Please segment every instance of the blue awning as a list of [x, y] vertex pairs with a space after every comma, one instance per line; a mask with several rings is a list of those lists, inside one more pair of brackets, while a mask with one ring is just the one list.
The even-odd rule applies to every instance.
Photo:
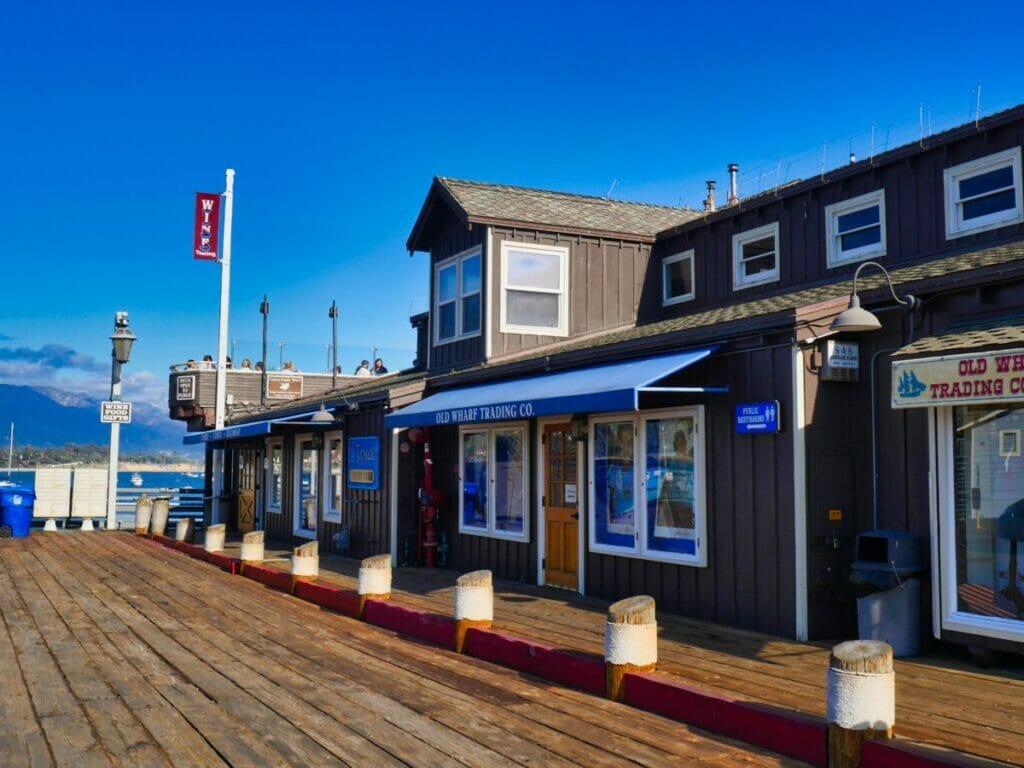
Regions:
[[560, 414], [608, 412], [637, 410], [642, 392], [671, 393], [721, 391], [725, 389], [710, 387], [654, 387], [655, 383], [709, 356], [715, 346], [680, 353], [607, 364], [485, 384], [440, 392], [385, 416], [385, 427], [390, 428], [512, 420]]
[[309, 417], [319, 412], [319, 408], [317, 411], [310, 411], [283, 418], [244, 423], [218, 429], [186, 434], [183, 438], [183, 444], [188, 445], [218, 442], [270, 434], [273, 425], [278, 424], [293, 423], [298, 420]]

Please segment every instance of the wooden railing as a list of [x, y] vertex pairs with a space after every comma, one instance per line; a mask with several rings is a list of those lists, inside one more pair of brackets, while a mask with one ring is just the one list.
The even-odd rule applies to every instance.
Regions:
[[119, 528], [130, 528], [134, 526], [136, 504], [139, 497], [144, 494], [151, 498], [164, 497], [169, 498], [168, 535], [173, 535], [175, 522], [184, 518], [191, 518], [197, 530], [203, 527], [204, 499], [204, 489], [186, 487], [174, 489], [162, 488], [118, 487], [117, 498], [117, 515]]

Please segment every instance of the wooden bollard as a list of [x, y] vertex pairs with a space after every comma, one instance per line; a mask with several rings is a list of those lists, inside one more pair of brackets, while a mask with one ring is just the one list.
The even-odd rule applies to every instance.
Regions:
[[170, 499], [167, 497], [157, 497], [153, 499], [150, 525], [152, 535], [164, 536], [169, 514], [169, 505]]
[[185, 542], [191, 540], [193, 533], [193, 521], [189, 518], [177, 520], [175, 530], [175, 539], [178, 541]]
[[358, 591], [359, 601], [358, 618], [363, 618], [366, 601], [371, 598], [383, 600], [390, 599], [392, 575], [390, 554], [382, 554], [366, 558], [361, 561], [358, 576]]
[[141, 494], [136, 501], [135, 518], [135, 533], [141, 535], [147, 535], [150, 525], [153, 507], [153, 500], [145, 494]]
[[830, 768], [857, 768], [861, 762], [861, 746], [865, 739], [893, 739], [895, 715], [895, 682], [892, 647], [887, 643], [873, 640], [858, 640], [837, 644], [831, 651], [827, 680], [828, 764]]
[[455, 626], [454, 649], [458, 654], [462, 652], [466, 634], [469, 628], [490, 628], [493, 622], [493, 585], [492, 572], [488, 570], [478, 570], [458, 577], [455, 588], [454, 609]]
[[657, 629], [654, 598], [647, 596], [636, 596], [618, 601], [609, 607], [605, 629], [606, 697], [614, 701], [622, 701], [624, 694], [624, 679], [627, 671], [647, 672], [655, 670], [657, 660]]
[[205, 538], [204, 547], [206, 551], [213, 552], [222, 552], [224, 548], [226, 529], [226, 524], [214, 524], [207, 527], [205, 531]]
[[318, 541], [313, 541], [294, 548], [291, 564], [291, 574], [293, 578], [293, 583], [297, 581], [315, 581], [318, 575]]
[[264, 560], [265, 546], [265, 532], [261, 530], [248, 532], [243, 535], [240, 558], [245, 563], [260, 563]]

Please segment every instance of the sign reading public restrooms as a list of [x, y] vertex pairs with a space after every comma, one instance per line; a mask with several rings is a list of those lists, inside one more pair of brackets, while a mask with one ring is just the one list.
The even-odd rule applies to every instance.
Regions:
[[899, 408], [947, 406], [983, 402], [1024, 400], [1024, 349], [1006, 350], [907, 360], [895, 360], [892, 365], [892, 407]]

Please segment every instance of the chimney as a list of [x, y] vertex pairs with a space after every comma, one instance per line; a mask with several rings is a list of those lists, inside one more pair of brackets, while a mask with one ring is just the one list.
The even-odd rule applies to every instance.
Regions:
[[738, 204], [739, 200], [737, 190], [737, 184], [738, 164], [734, 163], [730, 163], [728, 166], [728, 171], [730, 179], [730, 189], [727, 204], [730, 206]]
[[714, 212], [716, 209], [716, 205], [714, 192], [716, 183], [713, 179], [706, 182], [707, 188], [707, 196], [705, 199], [703, 204], [705, 212]]

